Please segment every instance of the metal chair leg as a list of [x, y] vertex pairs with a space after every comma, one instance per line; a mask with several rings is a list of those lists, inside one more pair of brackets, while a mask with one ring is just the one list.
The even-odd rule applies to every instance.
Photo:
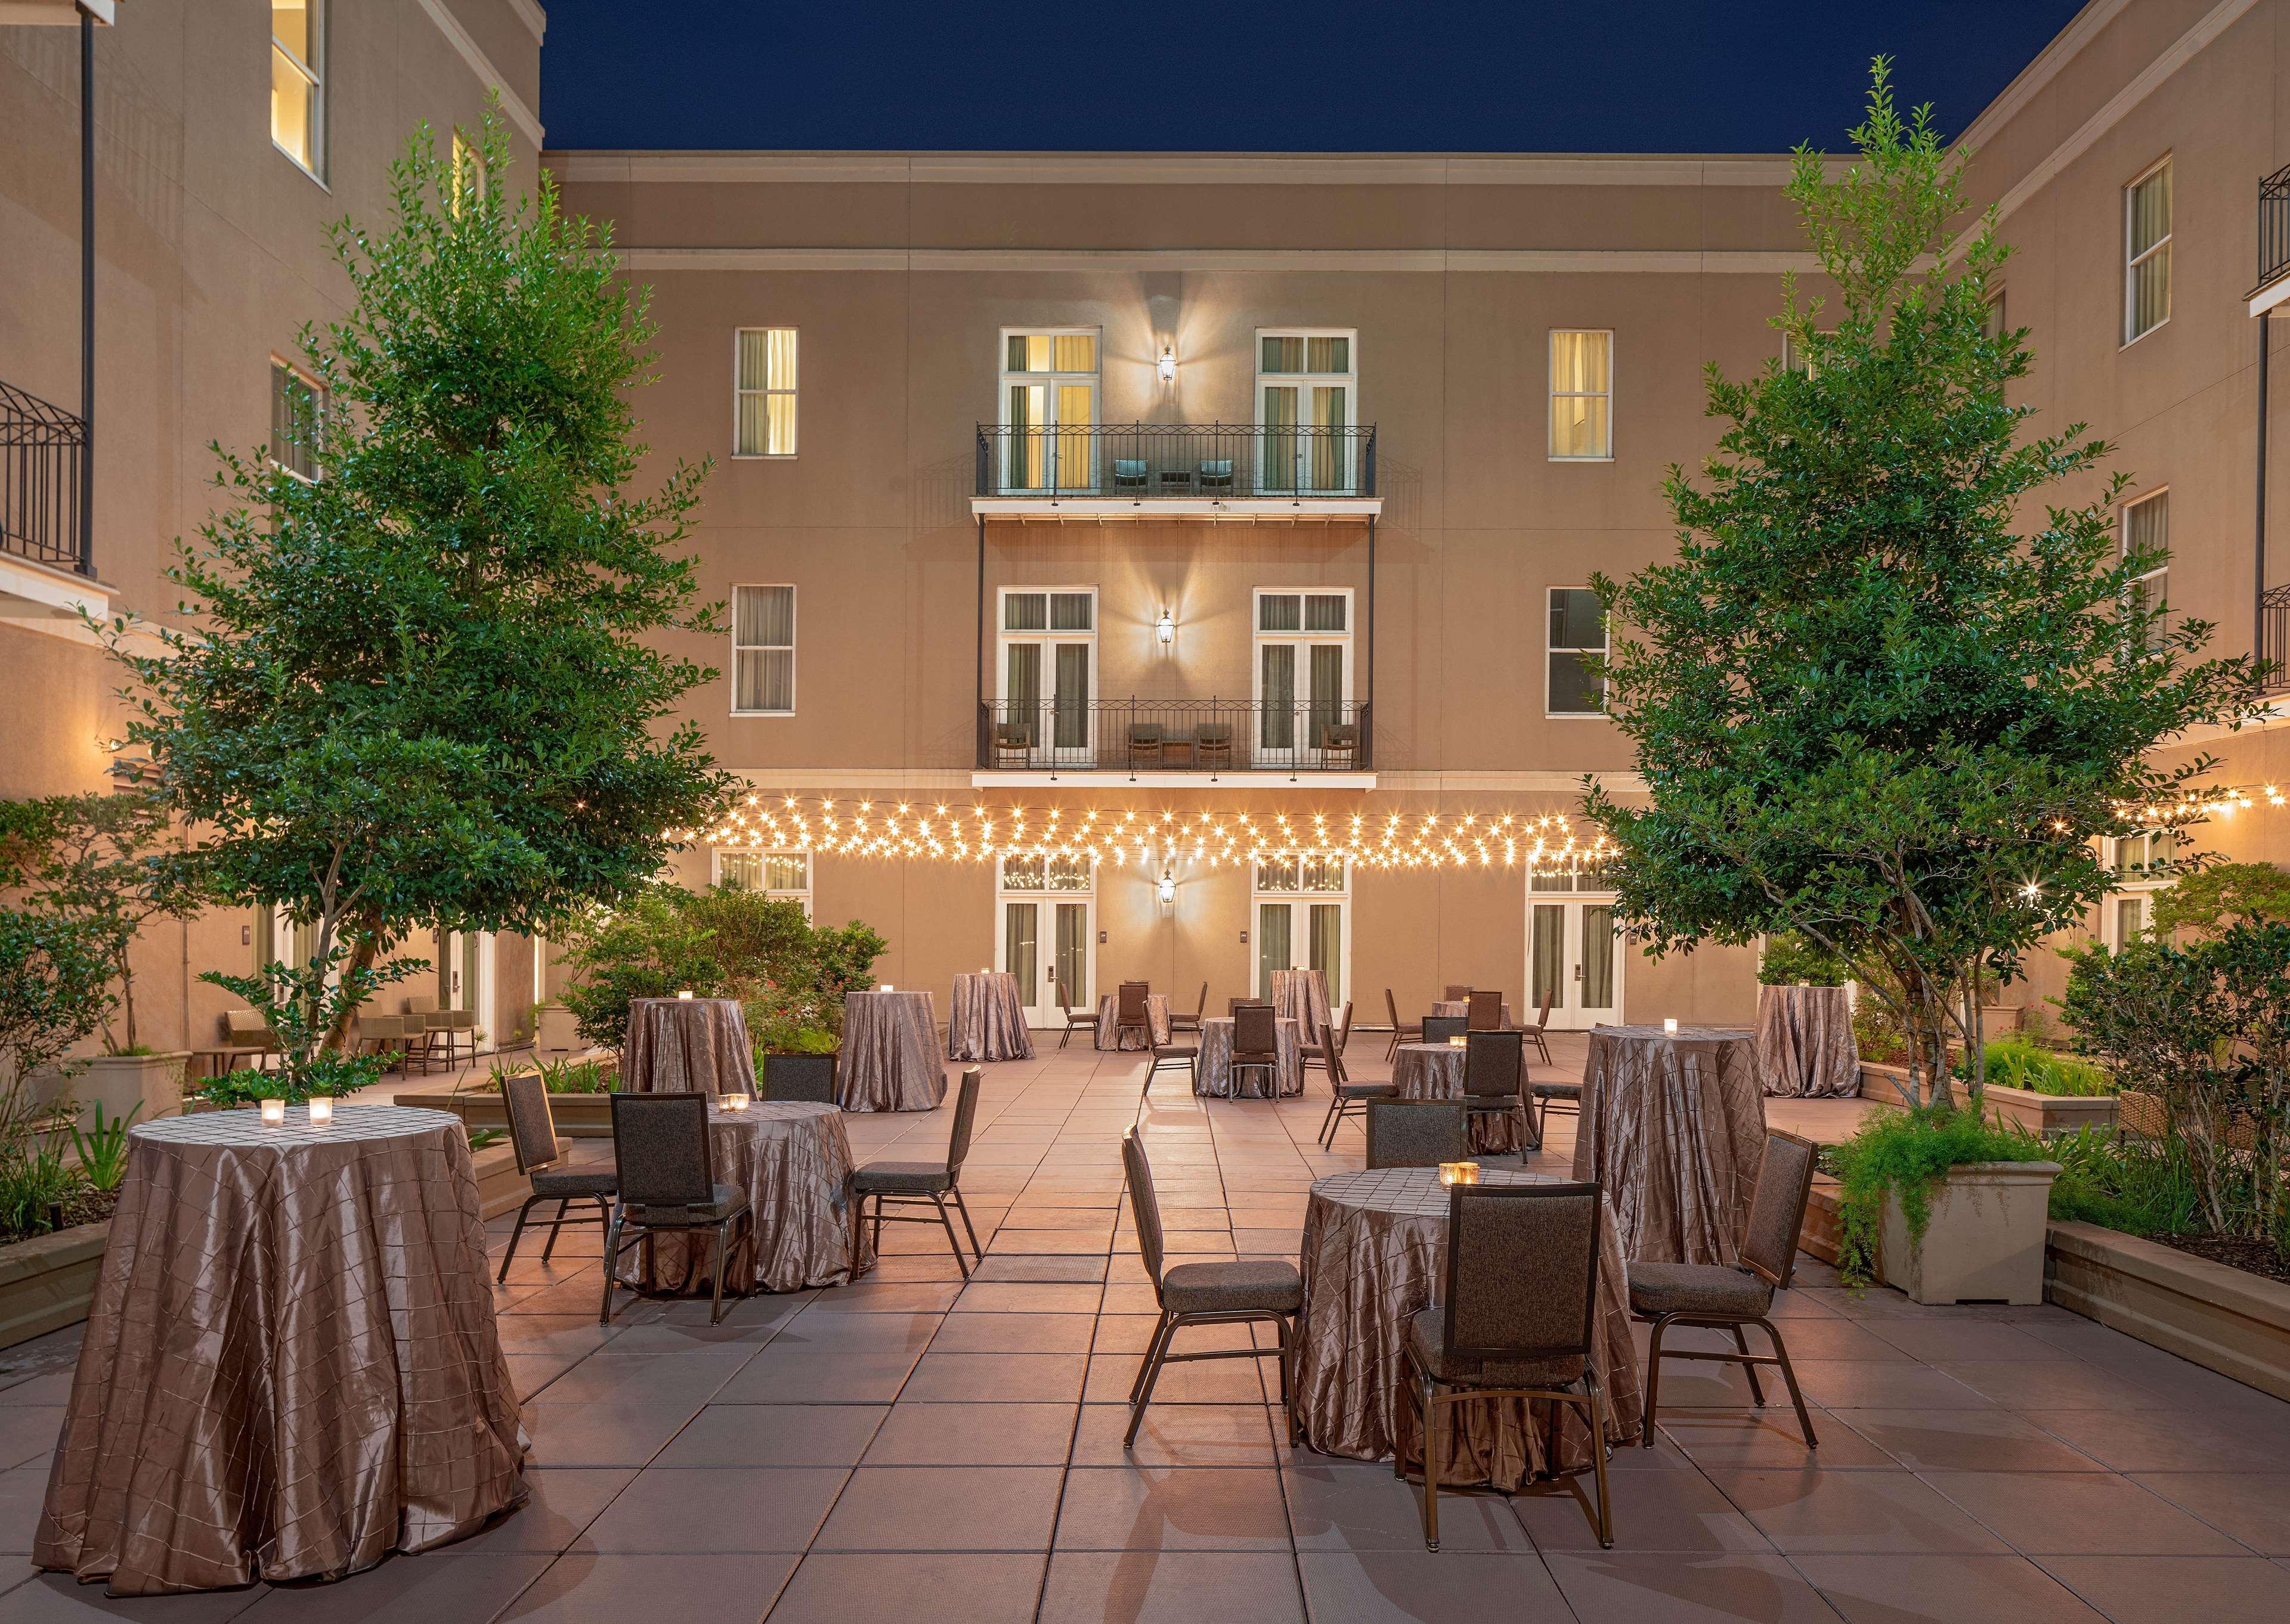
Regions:
[[942, 1227], [949, 1237], [950, 1247], [965, 1280], [969, 1280], [971, 1273], [969, 1262], [964, 1252], [961, 1242], [955, 1230], [942, 1196], [933, 1195], [931, 1198]]
[[949, 1191], [957, 1211], [962, 1219], [965, 1230], [968, 1235], [973, 1252], [980, 1262], [983, 1261], [982, 1249], [980, 1245], [965, 1204], [957, 1188]]
[[1129, 1425], [1125, 1436], [1125, 1449], [1133, 1446], [1143, 1416], [1149, 1405], [1152, 1393], [1176, 1327], [1173, 1318], [1163, 1336], [1159, 1348], [1154, 1351], [1152, 1361], [1147, 1371], [1142, 1389], [1133, 1405]]
[[608, 1225], [604, 1261], [603, 1295], [599, 1324], [609, 1324], [612, 1316], [612, 1298], [616, 1275], [621, 1223], [620, 1214], [616, 1212]]
[[1437, 1486], [1439, 1429], [1437, 1395], [1433, 1379], [1427, 1374], [1421, 1379], [1422, 1437], [1424, 1474], [1423, 1516], [1427, 1551], [1437, 1553], [1439, 1548], [1437, 1498]]
[[719, 1223], [714, 1228], [713, 1289], [711, 1306], [711, 1325], [721, 1324], [723, 1309], [723, 1286], [727, 1252], [730, 1248], [730, 1225], [728, 1221]]
[[1143, 1388], [1146, 1374], [1170, 1327], [1168, 1316], [1165, 1310], [1157, 1319], [1133, 1382], [1128, 1402], [1133, 1404]]
[[533, 1204], [544, 1198], [536, 1196], [528, 1197], [520, 1208], [497, 1277], [498, 1282], [504, 1283], [530, 1209]]
[[1760, 1319], [1757, 1323], [1767, 1334], [1798, 1418], [1808, 1449], [1817, 1449], [1817, 1439], [1783, 1340], [1769, 1320]]
[[1613, 1543], [1607, 1476], [1605, 1404], [1602, 1388], [1595, 1375], [1585, 1372], [1585, 1383], [1590, 1396], [1590, 1443], [1597, 1496], [1596, 1527], [1602, 1548], [1612, 1548]]
[[1663, 1332], [1670, 1323], [1670, 1316], [1655, 1319], [1650, 1335], [1643, 1420], [1642, 1446], [1650, 1449], [1654, 1446], [1656, 1417]]
[[548, 1238], [544, 1247], [543, 1257], [544, 1263], [549, 1261], [553, 1252], [553, 1249], [569, 1212], [569, 1198], [559, 1198], [559, 1211], [551, 1222]]
[[1753, 1401], [1757, 1407], [1763, 1408], [1765, 1404], [1761, 1385], [1755, 1364], [1747, 1362], [1751, 1356], [1742, 1326], [1737, 1323], [1729, 1327], [1734, 1340], [1743, 1359], [1742, 1367], [1753, 1396]]

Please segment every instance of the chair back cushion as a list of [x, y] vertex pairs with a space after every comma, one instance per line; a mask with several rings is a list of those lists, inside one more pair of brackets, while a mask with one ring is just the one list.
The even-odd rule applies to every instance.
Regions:
[[1444, 1043], [1450, 1037], [1466, 1035], [1468, 1028], [1467, 1016], [1427, 1015], [1422, 1021], [1422, 1041], [1428, 1044]]
[[1149, 983], [1123, 982], [1118, 989], [1118, 1024], [1141, 1025], [1147, 1023]]
[[1154, 1283], [1157, 1300], [1163, 1271], [1164, 1239], [1149, 1164], [1134, 1125], [1124, 1132], [1121, 1146], [1123, 1162], [1142, 1263]]
[[510, 1137], [519, 1172], [527, 1174], [555, 1164], [559, 1155], [544, 1077], [537, 1072], [527, 1072], [504, 1076], [501, 1084], [503, 1101], [508, 1120]]
[[1596, 1300], [1600, 1214], [1599, 1185], [1592, 1184], [1459, 1185], [1450, 1188], [1445, 1346], [1452, 1357], [1501, 1364], [1587, 1355], [1589, 1350]]
[[961, 1073], [949, 1146], [948, 1168], [950, 1176], [957, 1175], [971, 1147], [973, 1123], [982, 1073], [981, 1068], [973, 1066]]
[[699, 1093], [614, 1093], [611, 1096], [619, 1186], [622, 1200], [631, 1207], [704, 1205], [714, 1200], [712, 1148], [708, 1121], [708, 1096]]
[[1741, 1261], [1775, 1288], [1786, 1288], [1791, 1277], [1817, 1155], [1815, 1146], [1800, 1136], [1773, 1131], [1767, 1135], [1741, 1251]]
[[1443, 1001], [1451, 1002], [1467, 1002], [1473, 989], [1469, 986], [1461, 984], [1446, 984], [1444, 988]]
[[799, 1053], [765, 1055], [762, 1081], [765, 1098], [771, 1100], [836, 1104], [837, 1057], [834, 1054]]
[[1461, 1100], [1429, 1100], [1370, 1099], [1366, 1103], [1366, 1168], [1437, 1166], [1441, 1163], [1465, 1159], [1469, 1154], [1466, 1104]]
[[1247, 1004], [1238, 1007], [1235, 1013], [1234, 1052], [1258, 1055], [1272, 1053], [1277, 1050], [1277, 1016], [1271, 1005], [1261, 1004]]
[[1473, 1030], [1466, 1033], [1464, 1092], [1473, 1096], [1502, 1096], [1515, 1100], [1520, 1095], [1523, 1068], [1523, 1034], [1516, 1031]]
[[1475, 989], [1469, 995], [1467, 1015], [1469, 1029], [1476, 1031], [1489, 1031], [1500, 1029], [1502, 1024], [1502, 992], [1499, 989]]

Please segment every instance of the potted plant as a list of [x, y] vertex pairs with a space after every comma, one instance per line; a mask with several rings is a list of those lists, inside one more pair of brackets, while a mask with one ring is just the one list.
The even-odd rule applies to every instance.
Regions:
[[2052, 1181], [2062, 1170], [2030, 1135], [1993, 1127], [1974, 1114], [1943, 1104], [1926, 1109], [1870, 1111], [1854, 1137], [1827, 1153], [1838, 1186], [1838, 1268], [1849, 1286], [1880, 1279], [1920, 1303], [1994, 1302], [2032, 1304], [2043, 1301], [2047, 1218]]
[[[2089, 1128], [2111, 1128], [2117, 1115], [2117, 1088], [2104, 1069], [2086, 1060], [2046, 1049], [2025, 1037], [2016, 1036], [1988, 1044], [1982, 1108], [1993, 1122], [2022, 1129], [2042, 1139]], [[1952, 1090], [1958, 1107], [1971, 1106], [1970, 1067], [1959, 1059]]]

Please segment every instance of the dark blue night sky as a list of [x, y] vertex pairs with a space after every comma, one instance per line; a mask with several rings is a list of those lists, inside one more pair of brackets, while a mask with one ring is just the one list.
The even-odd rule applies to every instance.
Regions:
[[1870, 56], [1890, 53], [1904, 100], [1931, 101], [1944, 132], [1956, 134], [2079, 10], [2078, 0], [1652, 0], [1480, 5], [1337, 1], [1247, 5], [969, 4], [794, 5], [743, 0], [548, 0], [542, 113], [551, 148], [1453, 151], [1770, 153], [1806, 140], [1835, 149], [1856, 117]]

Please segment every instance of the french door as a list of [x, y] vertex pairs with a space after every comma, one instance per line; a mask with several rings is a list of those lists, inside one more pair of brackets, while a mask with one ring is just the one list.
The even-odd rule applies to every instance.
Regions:
[[1255, 899], [1256, 996], [1270, 999], [1274, 971], [1316, 968], [1322, 972], [1333, 1011], [1347, 998], [1349, 926], [1347, 866], [1341, 861], [1272, 858], [1259, 862]]
[[1357, 393], [1350, 332], [1304, 331], [1260, 333], [1257, 397], [1261, 488], [1268, 492], [1341, 493], [1352, 490], [1354, 475], [1349, 433]]
[[1528, 1009], [1516, 1012], [1522, 1021], [1541, 1009], [1545, 994], [1551, 996], [1550, 1026], [1555, 1029], [1581, 1030], [1621, 1019], [1623, 961], [1612, 896], [1556, 896], [1531, 891], [1528, 906]]
[[1095, 648], [1094, 639], [1069, 641], [1053, 638], [1005, 639], [999, 710], [1001, 724], [1023, 731], [1009, 737], [1024, 741], [1029, 764], [1080, 767], [1093, 764], [1091, 707]]
[[1093, 1007], [1093, 902], [1088, 899], [1002, 898], [999, 903], [1001, 916], [997, 944], [997, 967], [1017, 980], [1019, 999], [1031, 1027], [1059, 1027], [1064, 1024], [1058, 990], [1062, 984], [1071, 1007], [1077, 1011]]

